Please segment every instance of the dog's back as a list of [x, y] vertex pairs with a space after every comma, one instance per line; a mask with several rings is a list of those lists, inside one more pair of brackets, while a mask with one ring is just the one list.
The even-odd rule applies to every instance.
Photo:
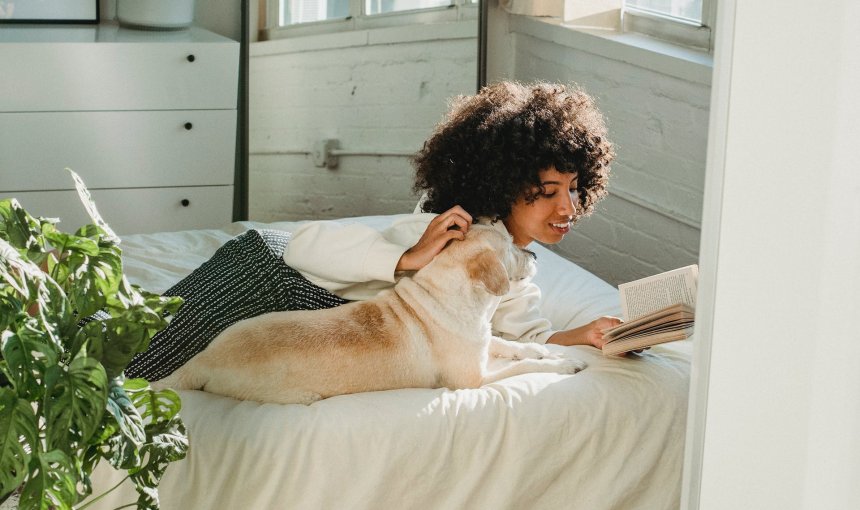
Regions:
[[249, 399], [279, 403], [307, 403], [339, 394], [407, 387], [434, 387], [438, 379], [428, 344], [420, 337], [422, 328], [404, 324], [400, 317], [408, 314], [393, 291], [388, 290], [370, 301], [351, 303], [327, 310], [274, 312], [239, 322], [226, 329], [203, 351], [169, 377], [159, 381], [159, 386], [177, 389], [199, 389], [240, 399]]
[[474, 225], [465, 240], [447, 248], [412, 278], [402, 278], [394, 288], [382, 292], [373, 299], [325, 310], [277, 312], [242, 321], [226, 329], [203, 351], [156, 386], [180, 389], [200, 389], [236, 398], [279, 403], [307, 403], [338, 394], [409, 387], [440, 387], [463, 388], [480, 386], [486, 365], [491, 334], [489, 320], [500, 296], [507, 292], [509, 277], [526, 277], [533, 268], [520, 250], [513, 249], [510, 239], [488, 227]]

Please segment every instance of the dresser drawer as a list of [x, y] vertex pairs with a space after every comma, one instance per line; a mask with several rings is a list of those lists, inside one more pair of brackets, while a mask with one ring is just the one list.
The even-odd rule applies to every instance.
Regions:
[[94, 33], [94, 42], [77, 42], [69, 36], [67, 41], [60, 30], [50, 43], [28, 40], [33, 32], [13, 27], [2, 29], [6, 33], [0, 42], [0, 98], [0, 112], [92, 110], [235, 109], [237, 105], [239, 43], [195, 27], [172, 33], [150, 32], [100, 26]]
[[[222, 227], [232, 221], [233, 186], [206, 186], [201, 187], [90, 190], [100, 214], [118, 235]], [[75, 191], [51, 191], [11, 193], [0, 191], [0, 199], [13, 197], [17, 199], [28, 213], [35, 216], [58, 217], [62, 220], [58, 227], [61, 231], [72, 232], [85, 224], [91, 223]]]
[[82, 176], [87, 185], [93, 188], [119, 188], [233, 184], [235, 163], [236, 117], [235, 110], [207, 111], [64, 112], [36, 113], [0, 113], [0, 190], [10, 191], [74, 189], [73, 183], [64, 168], [70, 168]]

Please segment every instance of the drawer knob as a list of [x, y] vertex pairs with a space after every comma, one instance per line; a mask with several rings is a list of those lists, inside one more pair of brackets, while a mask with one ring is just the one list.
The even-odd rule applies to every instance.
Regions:
[[186, 122], [184, 125], [184, 128], [187, 130], [191, 130], [193, 126], [194, 125], [190, 122]]
[[190, 53], [187, 57], [187, 61], [190, 62], [194, 62], [195, 60], [195, 55], [191, 54]]
[[188, 199], [182, 199], [181, 202], [180, 202], [183, 207], [188, 207], [190, 204], [190, 200]]

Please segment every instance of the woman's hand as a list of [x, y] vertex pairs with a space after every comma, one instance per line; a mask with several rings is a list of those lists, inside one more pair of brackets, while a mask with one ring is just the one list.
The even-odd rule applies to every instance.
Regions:
[[605, 316], [597, 319], [581, 327], [581, 334], [584, 338], [584, 344], [593, 346], [601, 350], [605, 342], [603, 334], [603, 330], [619, 325], [623, 322], [618, 317]]
[[472, 218], [461, 206], [455, 206], [440, 214], [430, 222], [418, 242], [401, 256], [396, 267], [395, 271], [417, 271], [427, 264], [452, 240], [463, 240], [465, 235], [472, 223]]
[[[589, 345], [601, 350], [605, 343], [603, 330], [620, 325], [623, 321], [617, 317], [607, 316], [603, 316], [585, 325], [570, 330], [560, 331], [551, 336], [547, 343], [552, 343], [566, 346], [579, 345]], [[644, 349], [629, 351], [638, 354], [651, 347], [647, 347]], [[621, 356], [628, 354], [624, 353]]]
[[618, 318], [610, 316], [603, 316], [577, 328], [572, 329], [555, 333], [547, 342], [563, 345], [590, 345], [599, 349], [603, 347], [605, 341], [603, 337], [603, 330], [616, 326], [623, 322]]

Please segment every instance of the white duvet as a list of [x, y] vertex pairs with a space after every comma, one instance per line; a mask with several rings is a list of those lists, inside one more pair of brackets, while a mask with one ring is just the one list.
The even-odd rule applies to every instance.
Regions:
[[[576, 375], [532, 374], [514, 377], [473, 390], [409, 389], [339, 396], [307, 406], [243, 402], [196, 391], [180, 392], [191, 445], [187, 458], [169, 467], [159, 489], [163, 509], [608, 509], [671, 509], [679, 507], [691, 344], [677, 341], [628, 358], [607, 358], [591, 347], [570, 347], [572, 354], [588, 362], [588, 368]], [[154, 292], [163, 292], [206, 260], [221, 244], [250, 227], [294, 229], [297, 223], [259, 224], [242, 221], [225, 229], [127, 236], [123, 242], [126, 273], [132, 281]], [[618, 314], [617, 291], [600, 279], [542, 247], [533, 247], [539, 258], [536, 281], [543, 291], [543, 311], [557, 329], [579, 326], [602, 314]], [[124, 485], [93, 507], [115, 508], [136, 500], [133, 488]], [[103, 461], [93, 479], [97, 495], [123, 478]], [[394, 216], [351, 219], [384, 229]]]

